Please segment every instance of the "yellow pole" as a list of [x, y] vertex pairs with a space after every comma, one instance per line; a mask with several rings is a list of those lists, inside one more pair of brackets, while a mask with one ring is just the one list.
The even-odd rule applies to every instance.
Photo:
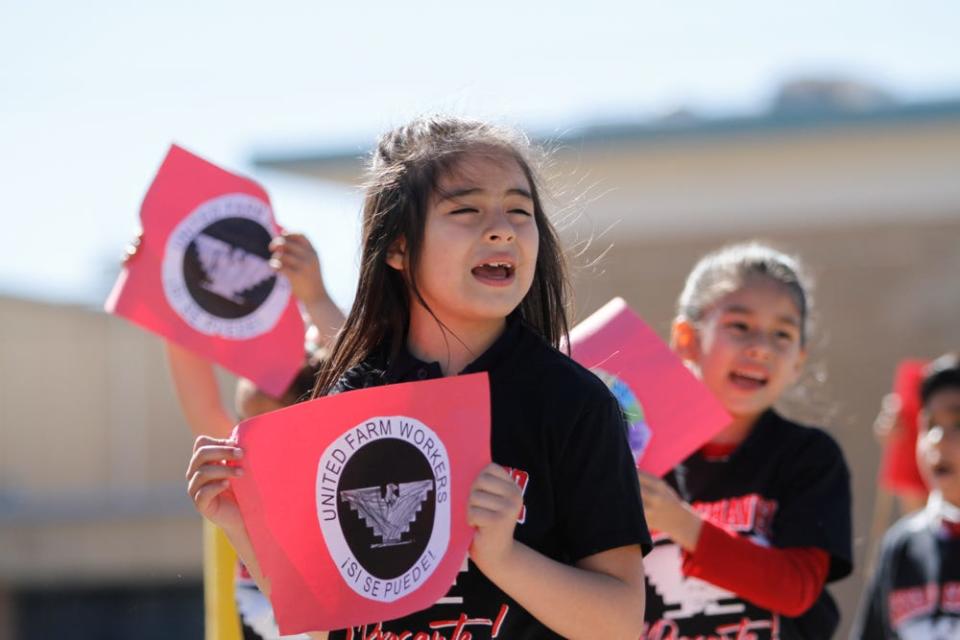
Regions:
[[224, 533], [217, 527], [204, 519], [203, 528], [205, 640], [241, 640], [241, 629], [234, 596], [234, 581], [237, 558], [236, 554]]

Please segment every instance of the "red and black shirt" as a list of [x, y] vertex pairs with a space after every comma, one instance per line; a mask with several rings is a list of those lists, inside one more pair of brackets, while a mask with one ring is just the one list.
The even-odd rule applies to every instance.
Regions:
[[[850, 476], [840, 448], [830, 436], [820, 429], [798, 425], [770, 410], [763, 414], [745, 440], [727, 456], [715, 457], [697, 451], [665, 477], [682, 499], [689, 503], [711, 524], [762, 546], [778, 549], [822, 549], [829, 557], [826, 581], [841, 579], [852, 571]], [[840, 620], [837, 608], [827, 591], [823, 589], [808, 610], [794, 618], [761, 607], [739, 594], [684, 573], [686, 555], [670, 538], [655, 535], [654, 549], [645, 560], [647, 580], [645, 640], [717, 639], [754, 638], [758, 640], [823, 639], [832, 636]], [[737, 571], [736, 562], [730, 562], [727, 571]]]

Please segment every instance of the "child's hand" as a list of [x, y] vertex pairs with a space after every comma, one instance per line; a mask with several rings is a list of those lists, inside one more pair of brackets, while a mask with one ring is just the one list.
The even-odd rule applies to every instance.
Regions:
[[234, 440], [218, 439], [206, 436], [199, 436], [195, 442], [193, 452], [186, 474], [188, 485], [187, 490], [199, 513], [228, 533], [243, 525], [236, 499], [230, 488], [230, 479], [242, 475], [243, 471], [238, 465], [242, 455], [242, 451]]
[[322, 277], [318, 255], [309, 240], [302, 234], [285, 232], [272, 240], [269, 247], [272, 252], [270, 266], [288, 278], [295, 296], [307, 306], [327, 298], [327, 294]]
[[649, 527], [667, 535], [675, 542], [688, 551], [694, 551], [699, 537], [702, 521], [699, 515], [677, 495], [673, 488], [660, 478], [638, 471], [645, 517]]
[[497, 464], [490, 464], [482, 470], [471, 488], [468, 503], [468, 522], [476, 531], [470, 549], [470, 557], [479, 568], [488, 576], [496, 572], [496, 567], [507, 561], [514, 547], [514, 531], [517, 519], [523, 504], [521, 490], [503, 467]]

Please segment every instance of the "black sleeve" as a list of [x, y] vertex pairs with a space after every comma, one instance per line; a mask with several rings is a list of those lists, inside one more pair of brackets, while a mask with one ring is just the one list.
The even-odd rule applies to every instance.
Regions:
[[643, 512], [637, 475], [626, 437], [626, 427], [619, 403], [598, 380], [596, 385], [589, 385], [589, 400], [576, 418], [565, 417], [566, 421], [574, 420], [560, 448], [556, 472], [555, 496], [559, 523], [572, 562], [597, 553], [622, 546], [640, 544], [645, 556], [652, 546]]
[[806, 436], [799, 441], [791, 456], [791, 463], [783, 469], [783, 490], [773, 528], [773, 537], [776, 547], [819, 547], [829, 552], [831, 559], [828, 582], [848, 576], [852, 569], [852, 541], [850, 475], [841, 450], [834, 440], [824, 432], [816, 429], [809, 429]]

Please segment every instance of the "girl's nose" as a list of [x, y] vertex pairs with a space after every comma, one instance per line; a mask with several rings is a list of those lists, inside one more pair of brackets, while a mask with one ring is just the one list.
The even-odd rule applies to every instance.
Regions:
[[765, 336], [758, 332], [750, 336], [747, 348], [747, 355], [753, 358], [760, 360], [768, 358], [773, 352], [773, 346]]
[[488, 241], [495, 242], [512, 242], [515, 238], [515, 231], [506, 211], [498, 210], [491, 214], [491, 220], [485, 232], [485, 236]]

